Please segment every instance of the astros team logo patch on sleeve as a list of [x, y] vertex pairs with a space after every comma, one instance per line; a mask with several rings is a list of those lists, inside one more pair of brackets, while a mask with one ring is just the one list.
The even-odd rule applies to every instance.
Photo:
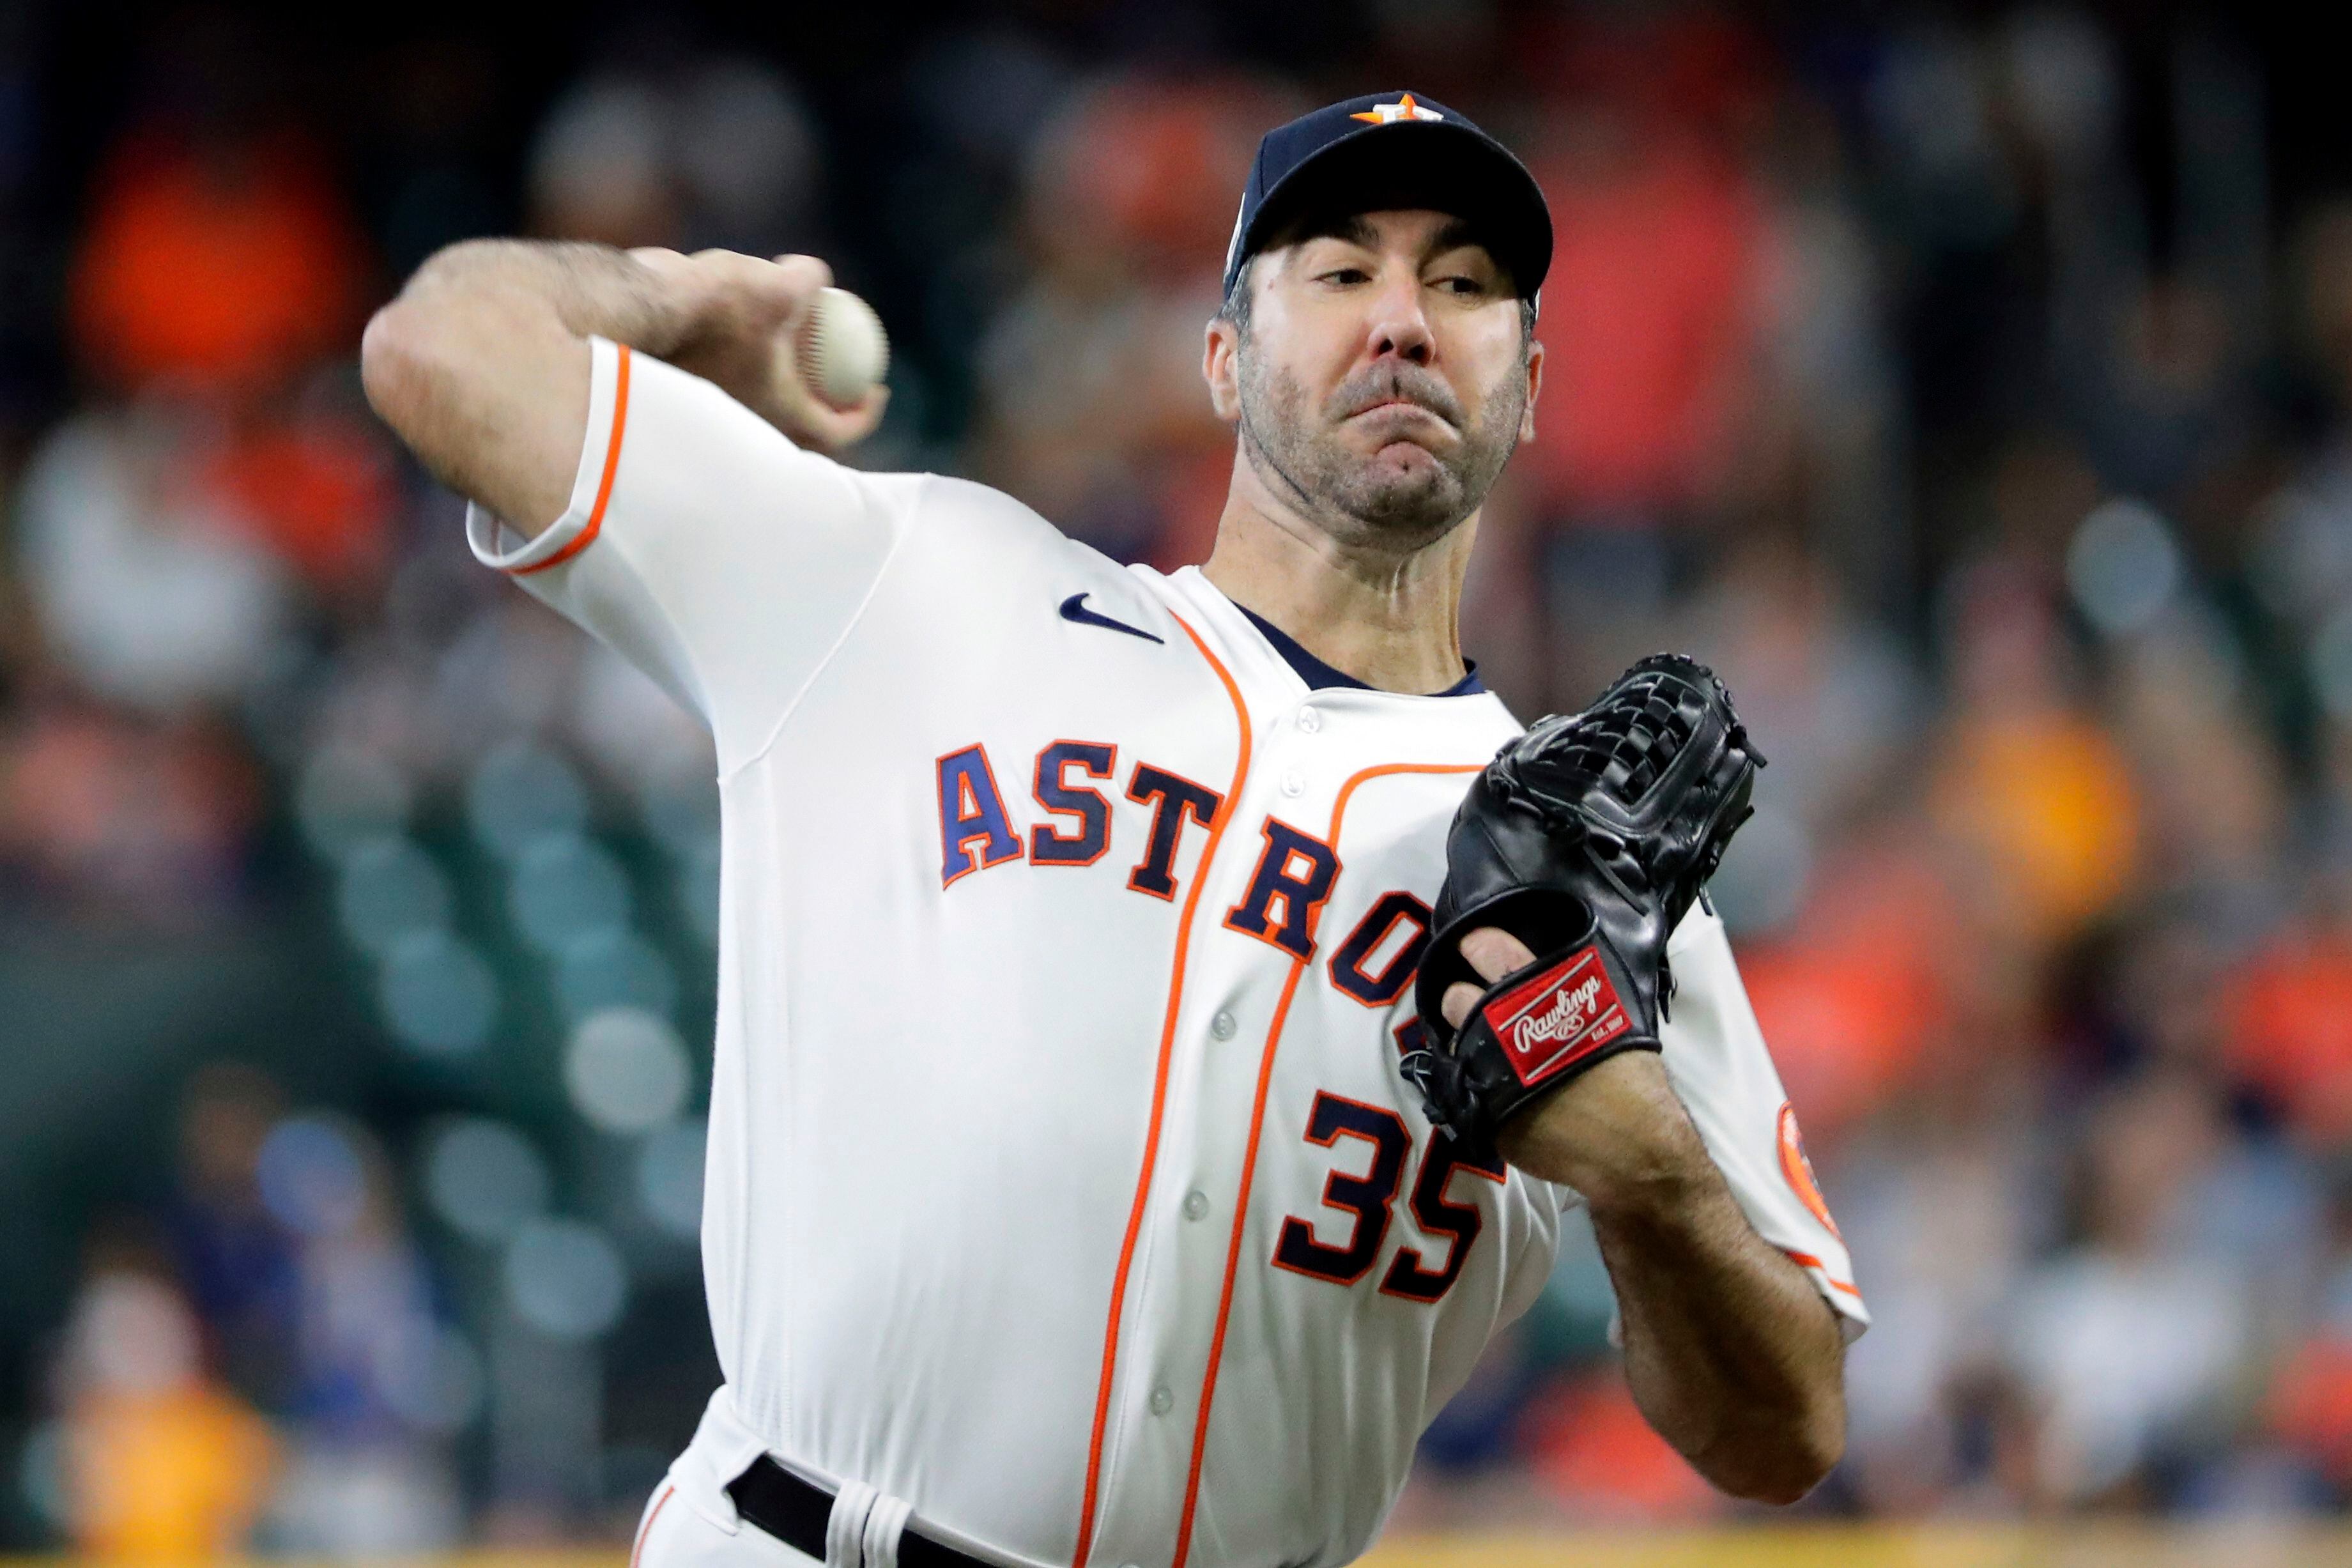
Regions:
[[1823, 1200], [1804, 1147], [1792, 1106], [1784, 1102], [1779, 1113], [1777, 1132], [1780, 1165], [1787, 1183], [1807, 1210], [1834, 1236], [1842, 1236]]
[[1490, 1003], [1483, 1015], [1505, 1049], [1506, 1056], [1521, 1084], [1531, 1088], [1628, 1031], [1631, 1023], [1595, 948], [1588, 947]]

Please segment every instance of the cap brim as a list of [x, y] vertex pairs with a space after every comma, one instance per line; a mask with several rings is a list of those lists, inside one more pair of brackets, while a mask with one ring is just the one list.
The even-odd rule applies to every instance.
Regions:
[[1507, 150], [1478, 130], [1450, 121], [1405, 121], [1363, 128], [1332, 142], [1293, 166], [1265, 195], [1242, 237], [1237, 256], [1252, 256], [1297, 220], [1360, 212], [1418, 209], [1447, 212], [1474, 226], [1522, 298], [1534, 298], [1549, 268], [1554, 237], [1548, 205], [1533, 175]]

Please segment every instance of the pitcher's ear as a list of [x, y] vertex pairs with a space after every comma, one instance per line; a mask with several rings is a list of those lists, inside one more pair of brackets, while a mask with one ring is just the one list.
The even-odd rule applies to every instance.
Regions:
[[1527, 378], [1527, 392], [1518, 438], [1523, 444], [1535, 438], [1535, 411], [1540, 390], [1545, 353], [1543, 344], [1538, 341], [1530, 341], [1528, 346], [1525, 372]]
[[1239, 421], [1241, 409], [1238, 378], [1238, 360], [1241, 335], [1239, 326], [1221, 315], [1209, 321], [1205, 331], [1202, 374], [1210, 391], [1213, 407], [1219, 418], [1229, 423]]

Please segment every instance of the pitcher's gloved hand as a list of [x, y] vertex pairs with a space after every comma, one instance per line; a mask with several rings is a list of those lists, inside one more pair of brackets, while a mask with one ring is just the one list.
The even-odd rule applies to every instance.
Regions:
[[[1433, 914], [1435, 932], [1415, 981], [1423, 1042], [1403, 1062], [1433, 1121], [1483, 1150], [1504, 1121], [1609, 1057], [1630, 1049], [1661, 1050], [1659, 1028], [1673, 994], [1665, 944], [1748, 815], [1754, 773], [1764, 763], [1738, 720], [1727, 690], [1707, 668], [1678, 655], [1654, 655], [1635, 664], [1581, 714], [1546, 718], [1502, 749], [1469, 789], [1449, 832], [1447, 876]], [[1536, 960], [1489, 984], [1461, 952], [1469, 933], [1490, 926], [1516, 937]], [[1465, 982], [1482, 992], [1459, 1030], [1444, 1015], [1446, 989]]]

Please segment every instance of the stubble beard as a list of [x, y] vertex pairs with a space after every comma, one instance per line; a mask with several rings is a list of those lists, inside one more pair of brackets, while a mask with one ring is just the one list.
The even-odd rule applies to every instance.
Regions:
[[[1313, 408], [1294, 374], [1265, 366], [1245, 349], [1240, 356], [1241, 431], [1245, 453], [1268, 481], [1342, 542], [1407, 552], [1424, 548], [1447, 535], [1481, 505], [1517, 447], [1524, 404], [1524, 383], [1511, 375], [1487, 397], [1475, 422], [1463, 427], [1458, 402], [1433, 374], [1403, 364], [1381, 367], [1341, 384], [1320, 410]], [[1431, 461], [1401, 468], [1380, 454], [1364, 455], [1341, 442], [1338, 426], [1369, 397], [1407, 398], [1448, 419], [1463, 435], [1448, 452], [1428, 452]]]

